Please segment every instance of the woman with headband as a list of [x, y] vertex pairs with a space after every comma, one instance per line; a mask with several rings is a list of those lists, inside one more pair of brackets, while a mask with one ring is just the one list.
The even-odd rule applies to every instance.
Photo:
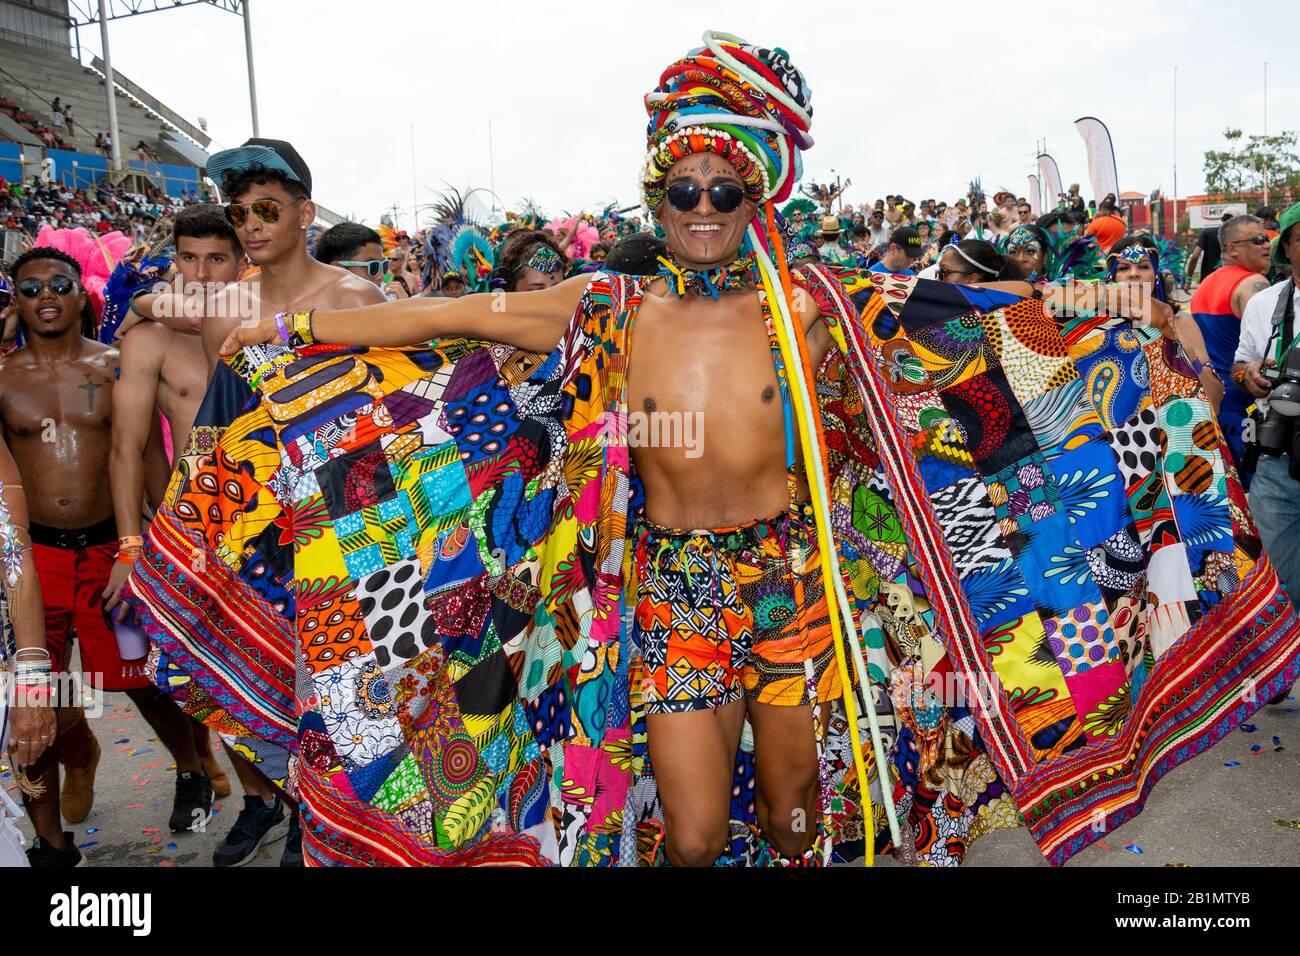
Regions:
[[1197, 375], [1205, 390], [1207, 399], [1217, 414], [1224, 392], [1224, 386], [1210, 366], [1208, 353], [1199, 327], [1189, 313], [1181, 312], [1168, 296], [1161, 267], [1159, 248], [1154, 239], [1146, 235], [1130, 234], [1122, 237], [1112, 246], [1107, 256], [1107, 278], [1108, 282], [1126, 285], [1136, 293], [1153, 297], [1157, 301], [1169, 305], [1174, 311], [1173, 325], [1183, 349], [1197, 368]]

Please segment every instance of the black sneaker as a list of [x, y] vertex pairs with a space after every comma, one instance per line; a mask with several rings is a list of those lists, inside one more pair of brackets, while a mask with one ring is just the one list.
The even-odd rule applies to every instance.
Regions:
[[71, 868], [79, 866], [82, 861], [82, 854], [76, 845], [73, 833], [65, 831], [63, 835], [66, 845], [62, 848], [54, 848], [38, 835], [26, 852], [30, 866], [34, 868]]
[[289, 828], [279, 866], [284, 867], [304, 867], [301, 845], [301, 833], [299, 813], [295, 811], [291, 817]]
[[211, 815], [213, 796], [210, 778], [200, 772], [178, 772], [173, 810], [169, 820], [169, 827], [173, 833], [204, 830]]
[[217, 867], [239, 866], [254, 858], [261, 847], [284, 837], [284, 831], [278, 829], [285, 816], [283, 804], [277, 798], [270, 807], [259, 796], [244, 796], [244, 809], [240, 811], [233, 826], [222, 842], [213, 852], [213, 865]]

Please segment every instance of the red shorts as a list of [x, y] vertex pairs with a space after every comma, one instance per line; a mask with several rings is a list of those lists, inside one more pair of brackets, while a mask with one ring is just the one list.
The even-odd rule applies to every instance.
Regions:
[[[67, 671], [70, 663], [73, 633], [79, 643], [81, 666], [86, 683], [106, 691], [121, 691], [148, 687], [151, 683], [144, 673], [145, 660], [124, 663], [121, 659], [115, 634], [105, 619], [102, 596], [119, 550], [111, 520], [88, 529], [69, 531], [32, 525], [33, 555], [42, 593], [47, 647], [57, 671]], [[106, 532], [110, 540], [102, 541]]]

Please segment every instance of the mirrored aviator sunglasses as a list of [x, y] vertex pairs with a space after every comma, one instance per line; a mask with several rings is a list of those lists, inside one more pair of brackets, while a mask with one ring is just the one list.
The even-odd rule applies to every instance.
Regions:
[[36, 278], [25, 279], [17, 285], [17, 291], [27, 299], [35, 299], [39, 297], [43, 289], [47, 286], [54, 295], [62, 296], [71, 293], [76, 285], [75, 280], [67, 276], [61, 275], [56, 275], [46, 282]]
[[[701, 194], [705, 191], [696, 183], [683, 181], [675, 183], [668, 187], [666, 195], [669, 203], [673, 208], [681, 212], [690, 212], [698, 206]], [[738, 185], [727, 183], [720, 183], [708, 188], [711, 205], [719, 213], [730, 213], [739, 208], [744, 198], [744, 190]]]
[[282, 210], [300, 201], [301, 197], [283, 205], [272, 199], [261, 199], [249, 204], [232, 202], [225, 205], [224, 210], [227, 221], [235, 228], [242, 228], [247, 221], [250, 212], [258, 218], [263, 224], [274, 224], [279, 221]]

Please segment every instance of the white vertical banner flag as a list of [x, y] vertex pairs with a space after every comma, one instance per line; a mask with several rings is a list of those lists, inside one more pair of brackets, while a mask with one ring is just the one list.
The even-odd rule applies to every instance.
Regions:
[[1028, 198], [1033, 216], [1036, 218], [1042, 215], [1041, 208], [1041, 189], [1039, 177], [1031, 173], [1028, 177], [1029, 188]]
[[1086, 146], [1089, 175], [1094, 197], [1099, 203], [1108, 194], [1114, 194], [1118, 200], [1119, 192], [1116, 163], [1111, 135], [1104, 123], [1095, 117], [1085, 116], [1076, 120], [1076, 127]]
[[1045, 209], [1055, 210], [1058, 205], [1060, 194], [1064, 192], [1061, 181], [1059, 170], [1055, 161], [1049, 154], [1041, 154], [1038, 158], [1038, 166], [1043, 185], [1043, 204]]

